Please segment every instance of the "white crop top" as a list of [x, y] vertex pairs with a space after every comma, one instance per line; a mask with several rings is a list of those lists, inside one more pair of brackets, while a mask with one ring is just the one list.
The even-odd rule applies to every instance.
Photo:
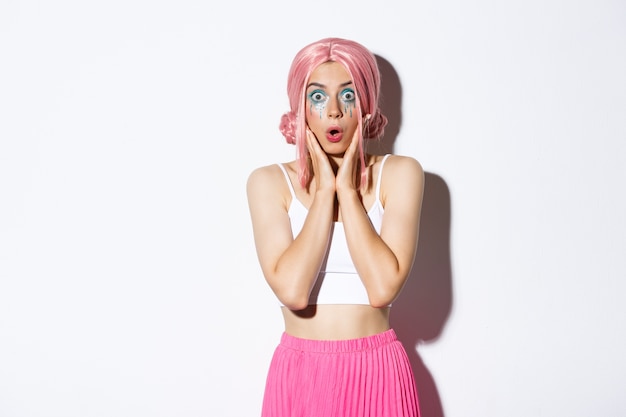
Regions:
[[[362, 304], [369, 305], [368, 294], [357, 272], [350, 255], [344, 231], [342, 222], [334, 222], [331, 232], [331, 240], [316, 282], [311, 292], [308, 305], [327, 304]], [[278, 164], [286, 178], [292, 198], [288, 213], [294, 238], [300, 233], [308, 212], [307, 208], [297, 199], [290, 179], [286, 170], [282, 164]], [[381, 162], [375, 191], [376, 199], [373, 205], [367, 213], [375, 230], [380, 234], [384, 209], [380, 200], [380, 187], [384, 163], [389, 155], [387, 153]]]

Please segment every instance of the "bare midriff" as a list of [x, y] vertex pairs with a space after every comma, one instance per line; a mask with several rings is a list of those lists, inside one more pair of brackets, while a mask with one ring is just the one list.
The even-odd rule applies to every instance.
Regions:
[[285, 307], [281, 308], [285, 323], [285, 333], [297, 337], [316, 340], [341, 340], [365, 337], [380, 333], [389, 329], [389, 307], [381, 308], [375, 308], [368, 305], [310, 305], [305, 310], [293, 311]]

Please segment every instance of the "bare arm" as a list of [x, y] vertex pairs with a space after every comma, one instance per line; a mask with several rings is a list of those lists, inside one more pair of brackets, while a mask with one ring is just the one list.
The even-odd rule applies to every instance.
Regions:
[[253, 171], [248, 179], [247, 193], [257, 253], [262, 271], [269, 285], [280, 301], [287, 307], [293, 310], [300, 310], [307, 306], [310, 293], [315, 283], [328, 246], [333, 217], [334, 190], [318, 188], [301, 231], [294, 239], [287, 211], [287, 203], [285, 195], [285, 179], [278, 166], [268, 166]]
[[385, 164], [381, 191], [385, 209], [380, 237], [375, 231], [363, 207], [356, 190], [349, 186], [338, 187], [337, 194], [348, 245], [355, 266], [367, 290], [371, 306], [384, 307], [391, 303], [398, 295], [405, 283], [413, 263], [417, 246], [419, 226], [424, 184], [424, 174], [421, 166], [414, 158], [398, 156], [390, 156]]

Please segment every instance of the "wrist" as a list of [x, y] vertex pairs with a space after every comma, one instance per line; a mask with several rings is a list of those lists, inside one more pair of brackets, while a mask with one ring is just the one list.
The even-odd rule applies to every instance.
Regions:
[[334, 201], [335, 197], [335, 188], [330, 185], [325, 186], [321, 185], [319, 185], [315, 191], [314, 200], [327, 200]]
[[354, 200], [360, 201], [358, 192], [357, 192], [356, 188], [347, 186], [349, 187], [338, 187], [336, 192], [338, 201], [341, 203], [343, 201], [347, 202], [351, 199], [356, 199]]

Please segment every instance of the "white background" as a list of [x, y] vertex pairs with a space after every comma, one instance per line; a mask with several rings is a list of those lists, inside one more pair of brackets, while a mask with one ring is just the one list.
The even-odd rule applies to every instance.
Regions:
[[626, 168], [626, 3], [616, 0], [417, 1], [304, 2], [112, 1], [2, 1], [0, 8], [0, 417], [61, 417], [256, 416], [259, 412], [266, 370], [283, 326], [276, 301], [260, 274], [252, 240], [245, 193], [246, 176], [257, 166], [293, 159], [295, 148], [285, 143], [277, 128], [281, 114], [287, 110], [286, 75], [293, 55], [305, 44], [327, 36], [347, 37], [363, 43], [379, 56], [384, 78], [385, 109], [392, 123], [379, 150], [414, 156], [428, 172], [417, 264], [391, 316], [413, 363], [425, 417], [626, 416], [626, 303]]

